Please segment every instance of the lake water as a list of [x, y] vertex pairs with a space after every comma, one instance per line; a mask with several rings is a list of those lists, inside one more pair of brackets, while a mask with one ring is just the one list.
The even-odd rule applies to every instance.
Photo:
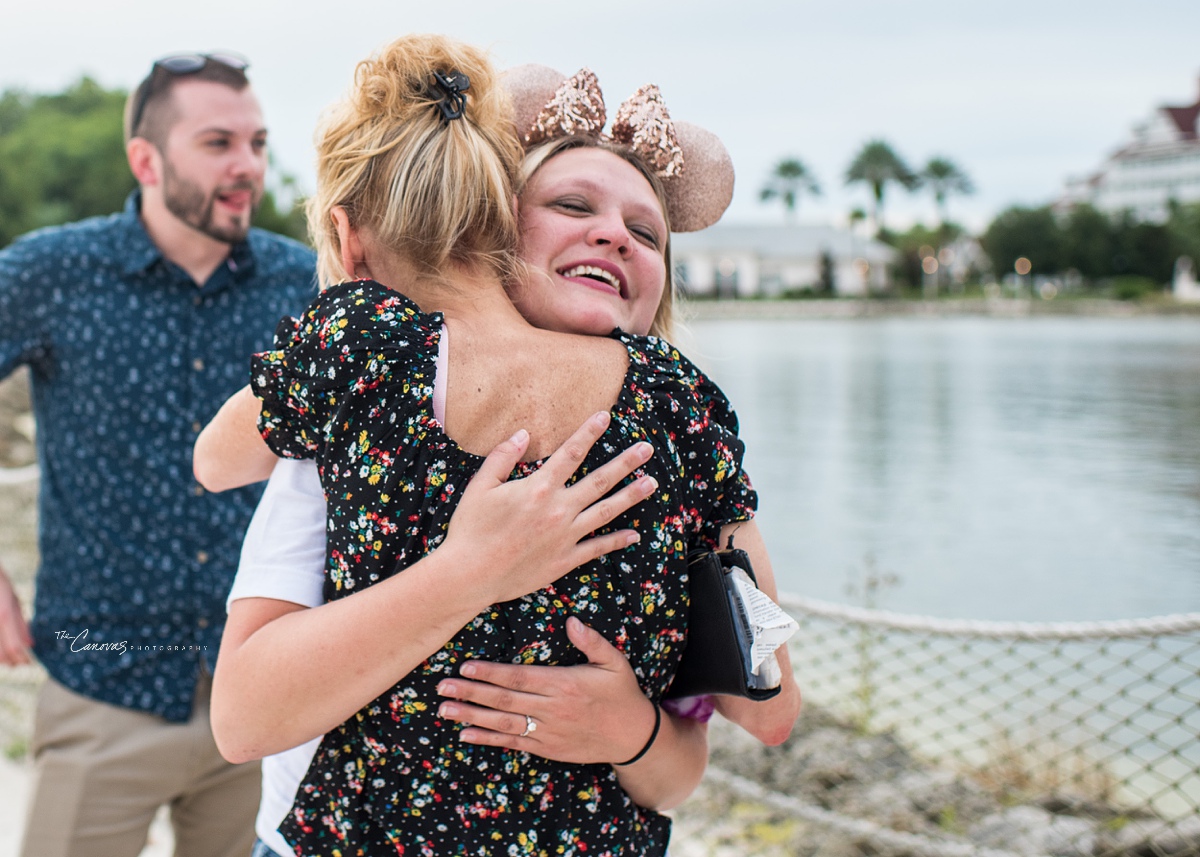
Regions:
[[880, 608], [953, 618], [1042, 621], [1116, 619], [1200, 611], [1200, 320], [1172, 318], [1095, 319], [1073, 318], [991, 319], [987, 318], [695, 321], [680, 342], [726, 391], [738, 410], [748, 448], [747, 465], [760, 495], [760, 520], [782, 591], [831, 601], [862, 603], [846, 586], [863, 578], [868, 565], [899, 580], [877, 596]]

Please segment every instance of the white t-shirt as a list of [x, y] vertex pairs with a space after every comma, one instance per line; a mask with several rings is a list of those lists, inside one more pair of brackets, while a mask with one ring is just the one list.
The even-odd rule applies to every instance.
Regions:
[[[244, 541], [238, 570], [227, 603], [243, 598], [260, 597], [287, 601], [307, 607], [316, 607], [323, 603], [324, 566], [326, 543], [326, 503], [315, 461], [285, 460], [277, 463], [250, 524]], [[277, 829], [293, 805], [296, 790], [320, 742], [320, 736], [298, 747], [262, 759], [262, 794], [255, 827], [257, 836], [277, 854], [289, 854], [293, 851]]]
[[[316, 463], [311, 460], [281, 459], [276, 465], [246, 533], [236, 576], [226, 606], [238, 599], [255, 597], [276, 599], [310, 607], [322, 605], [326, 546], [326, 522], [327, 506]], [[277, 829], [294, 803], [295, 793], [320, 742], [320, 736], [295, 748], [262, 759], [262, 793], [255, 832], [272, 850], [282, 855], [293, 851]], [[435, 419], [444, 423], [449, 329], [443, 325], [439, 342], [432, 401]]]
[[250, 523], [244, 540], [237, 573], [227, 600], [227, 607], [235, 600], [252, 597], [271, 598], [311, 607], [324, 603], [323, 591], [326, 544], [326, 503], [315, 460], [282, 459], [277, 462]]

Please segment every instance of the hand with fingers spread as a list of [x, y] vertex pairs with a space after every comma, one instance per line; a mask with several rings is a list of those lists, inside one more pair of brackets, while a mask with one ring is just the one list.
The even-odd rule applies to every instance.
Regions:
[[[572, 666], [533, 666], [472, 660], [462, 665], [460, 676], [439, 682], [438, 693], [447, 699], [439, 708], [440, 717], [470, 725], [459, 733], [459, 741], [519, 750], [558, 761], [584, 764], [613, 763], [623, 787], [643, 805], [668, 808], [691, 793], [704, 771], [706, 760], [706, 725], [662, 712], [655, 713], [653, 703], [644, 695], [625, 656], [598, 633], [573, 616], [566, 623], [571, 642], [587, 657], [588, 663]], [[645, 750], [645, 754], [634, 765], [622, 765]], [[663, 719], [656, 732], [656, 715]]]
[[489, 603], [511, 600], [544, 587], [576, 567], [639, 541], [639, 533], [628, 529], [587, 537], [656, 491], [656, 479], [642, 475], [609, 495], [610, 491], [652, 456], [651, 444], [639, 442], [573, 484], [566, 485], [611, 419], [606, 411], [589, 418], [535, 473], [520, 479], [508, 478], [528, 446], [529, 434], [523, 430], [499, 446], [488, 456], [465, 490], [441, 550], [465, 548], [489, 559], [479, 583], [482, 591], [491, 592]]
[[[572, 616], [566, 624], [570, 640], [589, 660], [577, 666], [533, 666], [470, 660], [462, 666], [459, 677], [443, 680], [437, 692], [448, 699], [438, 709], [443, 717], [471, 725], [458, 736], [465, 742], [510, 748], [561, 761], [580, 763], [618, 763], [633, 757], [644, 743], [653, 722], [652, 703], [645, 697], [625, 656], [594, 630]], [[646, 724], [644, 729], [633, 729], [633, 724]]]
[[24, 665], [32, 662], [30, 651], [33, 643], [28, 624], [22, 612], [21, 605], [9, 578], [4, 570], [0, 567], [0, 664], [11, 666]]

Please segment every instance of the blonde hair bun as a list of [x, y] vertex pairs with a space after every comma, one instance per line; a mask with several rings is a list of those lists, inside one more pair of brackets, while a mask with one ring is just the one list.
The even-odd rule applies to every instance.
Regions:
[[[354, 275], [342, 268], [340, 243], [331, 215], [338, 206], [346, 211], [353, 228], [367, 231], [381, 250], [398, 256], [421, 276], [440, 278], [449, 263], [486, 271], [508, 278], [516, 265], [517, 225], [512, 206], [513, 188], [522, 152], [511, 126], [511, 103], [484, 51], [440, 35], [408, 35], [395, 40], [356, 66], [352, 91], [329, 112], [317, 134], [317, 190], [308, 205], [308, 219], [318, 254], [318, 269], [323, 286]], [[447, 76], [457, 72], [470, 79], [461, 118], [447, 119], [440, 108], [444, 93], [436, 84], [435, 72]]]
[[442, 97], [434, 85], [433, 72], [460, 72], [470, 79], [470, 88], [467, 94], [466, 116], [483, 127], [502, 121], [510, 112], [506, 89], [497, 85], [498, 77], [485, 52], [478, 48], [437, 35], [411, 35], [393, 41], [377, 55], [360, 62], [356, 68], [354, 93], [351, 100], [355, 111], [362, 116], [389, 117], [398, 122], [411, 121], [413, 117], [436, 106]]

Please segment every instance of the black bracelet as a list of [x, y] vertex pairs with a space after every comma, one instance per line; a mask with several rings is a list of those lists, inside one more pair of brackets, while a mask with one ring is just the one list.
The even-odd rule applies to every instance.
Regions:
[[656, 704], [654, 704], [655, 714], [655, 721], [653, 729], [647, 741], [638, 753], [626, 762], [618, 763], [612, 763], [617, 766], [625, 766], [630, 765], [640, 760], [650, 749], [656, 739], [660, 729], [662, 717], [661, 708]]

